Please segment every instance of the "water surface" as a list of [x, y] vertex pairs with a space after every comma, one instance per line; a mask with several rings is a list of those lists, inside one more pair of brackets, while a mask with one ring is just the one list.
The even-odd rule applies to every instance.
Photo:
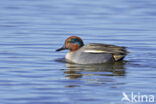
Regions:
[[[145, 95], [152, 95], [156, 97], [156, 85], [155, 81], [156, 71], [156, 13], [156, 1], [152, 0], [99, 0], [95, 1], [85, 0], [31, 0], [13, 0], [15, 1], [6, 0], [1, 2], [0, 11], [0, 81], [0, 100], [1, 104], [115, 104], [132, 103], [127, 101], [121, 101], [123, 96], [121, 92], [125, 92], [130, 97], [131, 93]], [[127, 56], [123, 62], [111, 64], [93, 65], [78, 65], [61, 62], [56, 60], [63, 58], [67, 51], [63, 51], [58, 53], [54, 51], [63, 45], [65, 39], [73, 35], [80, 36], [84, 41], [85, 44], [90, 43], [102, 43], [126, 46], [131, 53]]]

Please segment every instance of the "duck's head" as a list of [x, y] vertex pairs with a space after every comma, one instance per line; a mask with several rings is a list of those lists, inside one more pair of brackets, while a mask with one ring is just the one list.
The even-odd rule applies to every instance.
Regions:
[[60, 48], [55, 51], [57, 51], [66, 50], [64, 49], [69, 49], [71, 51], [75, 51], [82, 47], [83, 45], [84, 47], [84, 44], [81, 38], [76, 36], [72, 36], [66, 39], [64, 44], [63, 47]]

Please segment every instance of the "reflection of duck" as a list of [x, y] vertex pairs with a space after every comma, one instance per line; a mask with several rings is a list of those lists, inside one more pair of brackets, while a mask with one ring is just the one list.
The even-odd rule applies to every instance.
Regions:
[[[124, 66], [126, 62], [125, 61], [121, 61], [121, 62], [110, 63], [102, 64], [86, 65], [81, 65], [77, 64], [67, 63], [66, 66], [67, 67], [64, 73], [66, 74], [66, 77], [71, 79], [80, 78], [83, 76], [88, 75], [93, 76], [97, 75], [95, 76], [124, 76], [125, 74], [125, 68]], [[82, 73], [87, 71], [88, 74], [85, 73], [85, 74]], [[90, 75], [90, 72], [94, 72], [92, 73]], [[99, 72], [101, 73], [96, 73]]]
[[[60, 59], [55, 60], [55, 61], [63, 63], [66, 63], [66, 68], [64, 71], [65, 77], [69, 79], [82, 79], [80, 80], [75, 80], [79, 82], [83, 81], [87, 81], [87, 83], [96, 84], [94, 85], [101, 84], [105, 84], [108, 82], [114, 83], [112, 85], [113, 88], [115, 88], [117, 84], [118, 85], [125, 84], [123, 83], [118, 83], [118, 82], [116, 83], [114, 79], [116, 79], [116, 77], [113, 77], [116, 76], [125, 76], [125, 64], [127, 63], [126, 61], [122, 61], [110, 63], [100, 64], [91, 64], [83, 65], [81, 64], [67, 63], [66, 62], [65, 59], [62, 58]], [[69, 84], [65, 86], [68, 87], [78, 87], [80, 86], [79, 83], [69, 83]], [[113, 76], [112, 78], [109, 76]]]
[[69, 49], [70, 51], [66, 56], [66, 60], [74, 63], [81, 64], [95, 64], [95, 63], [99, 64], [109, 62], [114, 62], [122, 60], [128, 53], [125, 47], [115, 46], [116, 45], [101, 44], [95, 43], [84, 45], [84, 44], [81, 38], [80, 38], [76, 36], [72, 36], [68, 38], [67, 38], [63, 47], [59, 49], [55, 50], [58, 51], [60, 51], [65, 49]]

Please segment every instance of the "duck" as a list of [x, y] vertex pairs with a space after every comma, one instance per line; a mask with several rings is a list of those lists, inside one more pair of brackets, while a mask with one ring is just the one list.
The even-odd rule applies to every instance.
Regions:
[[80, 37], [76, 36], [70, 36], [65, 40], [64, 45], [60, 48], [56, 50], [57, 52], [60, 51], [65, 50], [69, 50], [65, 57], [66, 62], [68, 62], [78, 64], [101, 64], [109, 62], [113, 62], [122, 61], [129, 52], [127, 51], [126, 47], [113, 45], [107, 44], [97, 43], [93, 43], [87, 44], [85, 45], [83, 41]]

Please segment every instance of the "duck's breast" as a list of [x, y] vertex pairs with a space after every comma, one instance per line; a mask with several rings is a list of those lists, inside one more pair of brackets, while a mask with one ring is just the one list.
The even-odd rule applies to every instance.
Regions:
[[79, 50], [75, 52], [71, 53], [73, 54], [68, 55], [70, 54], [67, 55], [70, 56], [71, 61], [75, 63], [82, 64], [97, 64], [104, 63], [112, 61], [114, 61], [113, 58], [112, 54], [108, 53], [101, 53], [100, 51], [98, 52], [91, 50], [93, 51], [85, 51], [82, 49]]

